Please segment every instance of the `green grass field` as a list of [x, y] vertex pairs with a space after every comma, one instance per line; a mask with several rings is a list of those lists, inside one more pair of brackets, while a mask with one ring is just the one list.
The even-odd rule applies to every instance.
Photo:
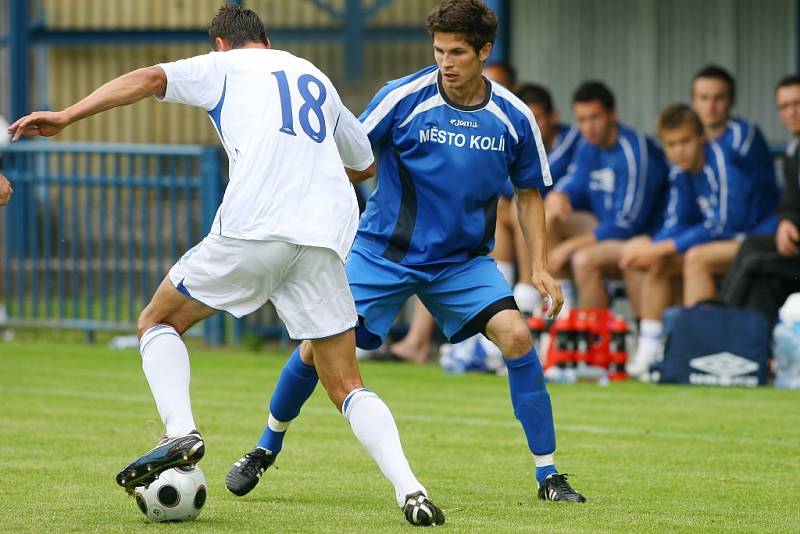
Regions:
[[[589, 501], [585, 506], [537, 502], [531, 457], [509, 404], [506, 379], [492, 376], [444, 376], [437, 367], [365, 363], [361, 368], [367, 385], [379, 393], [393, 410], [412, 466], [448, 519], [441, 532], [797, 532], [800, 528], [800, 393], [787, 391], [669, 387], [628, 383], [605, 386], [551, 386], [559, 443], [557, 463]], [[138, 353], [76, 343], [14, 343], [0, 345], [0, 532], [406, 532], [411, 529], [396, 506], [391, 488], [319, 388], [290, 430], [277, 464], [250, 495], [240, 499], [226, 492], [223, 479], [232, 462], [252, 446], [265, 420], [264, 404], [285, 358], [285, 351], [192, 350], [194, 414], [208, 446], [202, 466], [209, 483], [209, 499], [203, 513], [195, 523], [150, 525], [113, 479], [119, 468], [155, 443], [146, 421], [159, 419], [141, 370]]]

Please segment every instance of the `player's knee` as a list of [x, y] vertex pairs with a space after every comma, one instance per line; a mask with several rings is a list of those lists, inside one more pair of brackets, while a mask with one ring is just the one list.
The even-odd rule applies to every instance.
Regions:
[[140, 314], [137, 321], [137, 334], [140, 339], [147, 330], [157, 325], [165, 324], [173, 327], [179, 334], [183, 334], [186, 328], [186, 325], [181, 325], [179, 321], [173, 320], [158, 313], [153, 307], [148, 305]]
[[313, 366], [314, 364], [313, 352], [312, 347], [310, 342], [306, 340], [301, 343], [300, 350], [300, 357], [303, 363]]
[[150, 311], [147, 306], [140, 314], [137, 321], [137, 334], [140, 339], [147, 330], [158, 324], [158, 322]]
[[572, 257], [571, 262], [573, 271], [575, 278], [583, 278], [592, 272], [595, 267], [593, 256], [589, 250], [583, 249], [575, 252]]
[[693, 247], [686, 252], [684, 260], [684, 269], [686, 272], [693, 273], [701, 272], [706, 270], [706, 256], [701, 248]]
[[510, 359], [515, 359], [526, 355], [532, 349], [532, 342], [529, 330], [523, 321], [518, 321], [502, 335], [500, 337], [498, 345], [505, 356]]

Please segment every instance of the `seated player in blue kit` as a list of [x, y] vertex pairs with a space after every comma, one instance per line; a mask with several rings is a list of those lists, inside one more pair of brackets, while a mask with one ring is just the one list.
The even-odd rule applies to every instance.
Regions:
[[679, 104], [666, 107], [659, 120], [659, 134], [668, 157], [674, 165], [669, 176], [670, 187], [666, 212], [662, 228], [650, 238], [644, 236], [631, 240], [625, 245], [619, 266], [625, 270], [643, 272], [640, 337], [637, 352], [628, 367], [630, 375], [646, 377], [650, 365], [655, 361], [660, 348], [662, 328], [661, 317], [664, 310], [673, 303], [675, 278], [683, 278], [684, 293], [691, 290], [684, 258], [693, 247], [740, 238], [743, 234], [757, 232], [774, 227], [775, 213], [770, 201], [760, 194], [758, 182], [749, 175], [750, 168], [738, 152], [725, 150], [715, 141], [705, 141], [699, 116], [686, 105]]
[[[609, 305], [603, 277], [619, 275], [618, 262], [626, 240], [654, 229], [660, 217], [667, 172], [664, 156], [653, 140], [619, 122], [615, 109], [615, 100], [611, 90], [600, 81], [587, 81], [577, 88], [573, 97], [573, 111], [583, 139], [574, 156], [570, 171], [546, 198], [550, 245], [549, 270], [561, 278], [567, 307], [573, 305], [574, 291], [568, 278], [573, 276], [581, 308], [601, 308]], [[636, 295], [631, 293], [631, 299], [636, 307]]]

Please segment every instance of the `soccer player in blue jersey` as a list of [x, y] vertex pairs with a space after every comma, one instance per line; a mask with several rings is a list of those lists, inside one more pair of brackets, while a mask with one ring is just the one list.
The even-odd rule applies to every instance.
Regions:
[[[754, 184], [753, 192], [760, 197], [763, 204], [776, 211], [780, 193], [774, 173], [774, 164], [764, 136], [756, 125], [741, 118], [732, 116], [736, 95], [736, 83], [732, 75], [722, 67], [708, 64], [694, 75], [691, 87], [691, 106], [700, 118], [707, 141], [715, 141], [723, 151], [728, 152], [737, 159], [738, 164]], [[714, 297], [716, 292], [716, 279], [724, 274], [739, 249], [741, 241], [733, 239], [724, 239], [695, 247], [686, 255], [684, 268], [687, 273], [686, 279], [689, 284], [684, 293], [688, 300], [683, 303], [689, 305]], [[775, 228], [764, 228], [769, 233]]]
[[[586, 501], [554, 467], [555, 435], [551, 405], [539, 360], [526, 325], [515, 305], [510, 289], [487, 253], [491, 250], [497, 196], [509, 176], [517, 191], [519, 215], [530, 251], [533, 270], [532, 282], [545, 299], [552, 299], [551, 314], [557, 316], [563, 301], [560, 289], [547, 270], [545, 218], [540, 190], [551, 183], [545, 150], [533, 114], [510, 91], [481, 77], [482, 65], [490, 54], [497, 27], [496, 16], [479, 0], [444, 0], [428, 15], [427, 28], [432, 35], [436, 65], [384, 85], [361, 116], [373, 146], [378, 150], [378, 187], [371, 196], [346, 267], [359, 318], [356, 343], [363, 348], [378, 347], [403, 303], [416, 293], [454, 343], [481, 331], [502, 349], [507, 364], [511, 401], [533, 454], [539, 499], [579, 502]], [[298, 415], [305, 398], [314, 387], [310, 377], [299, 377], [286, 367], [271, 400], [269, 422], [256, 448], [267, 459], [258, 466], [265, 469], [280, 451], [287, 425]], [[309, 363], [314, 356], [305, 342], [293, 355]], [[231, 471], [235, 476], [250, 461], [246, 455]]]
[[[660, 211], [657, 207], [665, 189], [667, 169], [663, 154], [653, 141], [642, 134], [620, 123], [617, 118], [613, 93], [602, 82], [588, 81], [578, 87], [573, 98], [573, 111], [583, 139], [574, 156], [570, 171], [546, 198], [550, 243], [550, 271], [565, 279], [572, 273], [579, 293], [581, 308], [600, 308], [609, 305], [603, 280], [604, 276], [619, 276], [618, 264], [624, 242], [653, 228]], [[564, 279], [562, 286], [571, 286], [570, 282]], [[566, 299], [572, 291], [565, 290]]]
[[[677, 104], [666, 107], [659, 118], [659, 134], [668, 157], [674, 165], [669, 175], [669, 198], [662, 227], [651, 238], [644, 236], [632, 240], [625, 245], [619, 267], [629, 271], [640, 271], [644, 273], [641, 300], [642, 331], [636, 355], [628, 366], [631, 375], [645, 377], [658, 352], [662, 312], [673, 303], [675, 278], [683, 276], [684, 292], [688, 290], [689, 281], [685, 265], [689, 253], [694, 247], [731, 240], [771, 224], [774, 214], [770, 206], [765, 204], [758, 190], [759, 184], [749, 175], [747, 162], [735, 151], [725, 151], [717, 141], [706, 141], [702, 124], [697, 114], [687, 105]], [[657, 330], [658, 336], [648, 334]]]

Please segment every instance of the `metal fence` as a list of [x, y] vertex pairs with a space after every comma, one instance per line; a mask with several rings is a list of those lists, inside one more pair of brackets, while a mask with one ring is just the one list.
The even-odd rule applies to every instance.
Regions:
[[[212, 221], [221, 196], [220, 156], [217, 148], [193, 145], [119, 145], [24, 142], [2, 148], [4, 171], [15, 187], [14, 200], [6, 209], [2, 275], [9, 325], [82, 329], [90, 333], [100, 330], [132, 331], [139, 312], [176, 259], [204, 236]], [[223, 318], [220, 314], [205, 322], [205, 337], [210, 343], [223, 341]]]

